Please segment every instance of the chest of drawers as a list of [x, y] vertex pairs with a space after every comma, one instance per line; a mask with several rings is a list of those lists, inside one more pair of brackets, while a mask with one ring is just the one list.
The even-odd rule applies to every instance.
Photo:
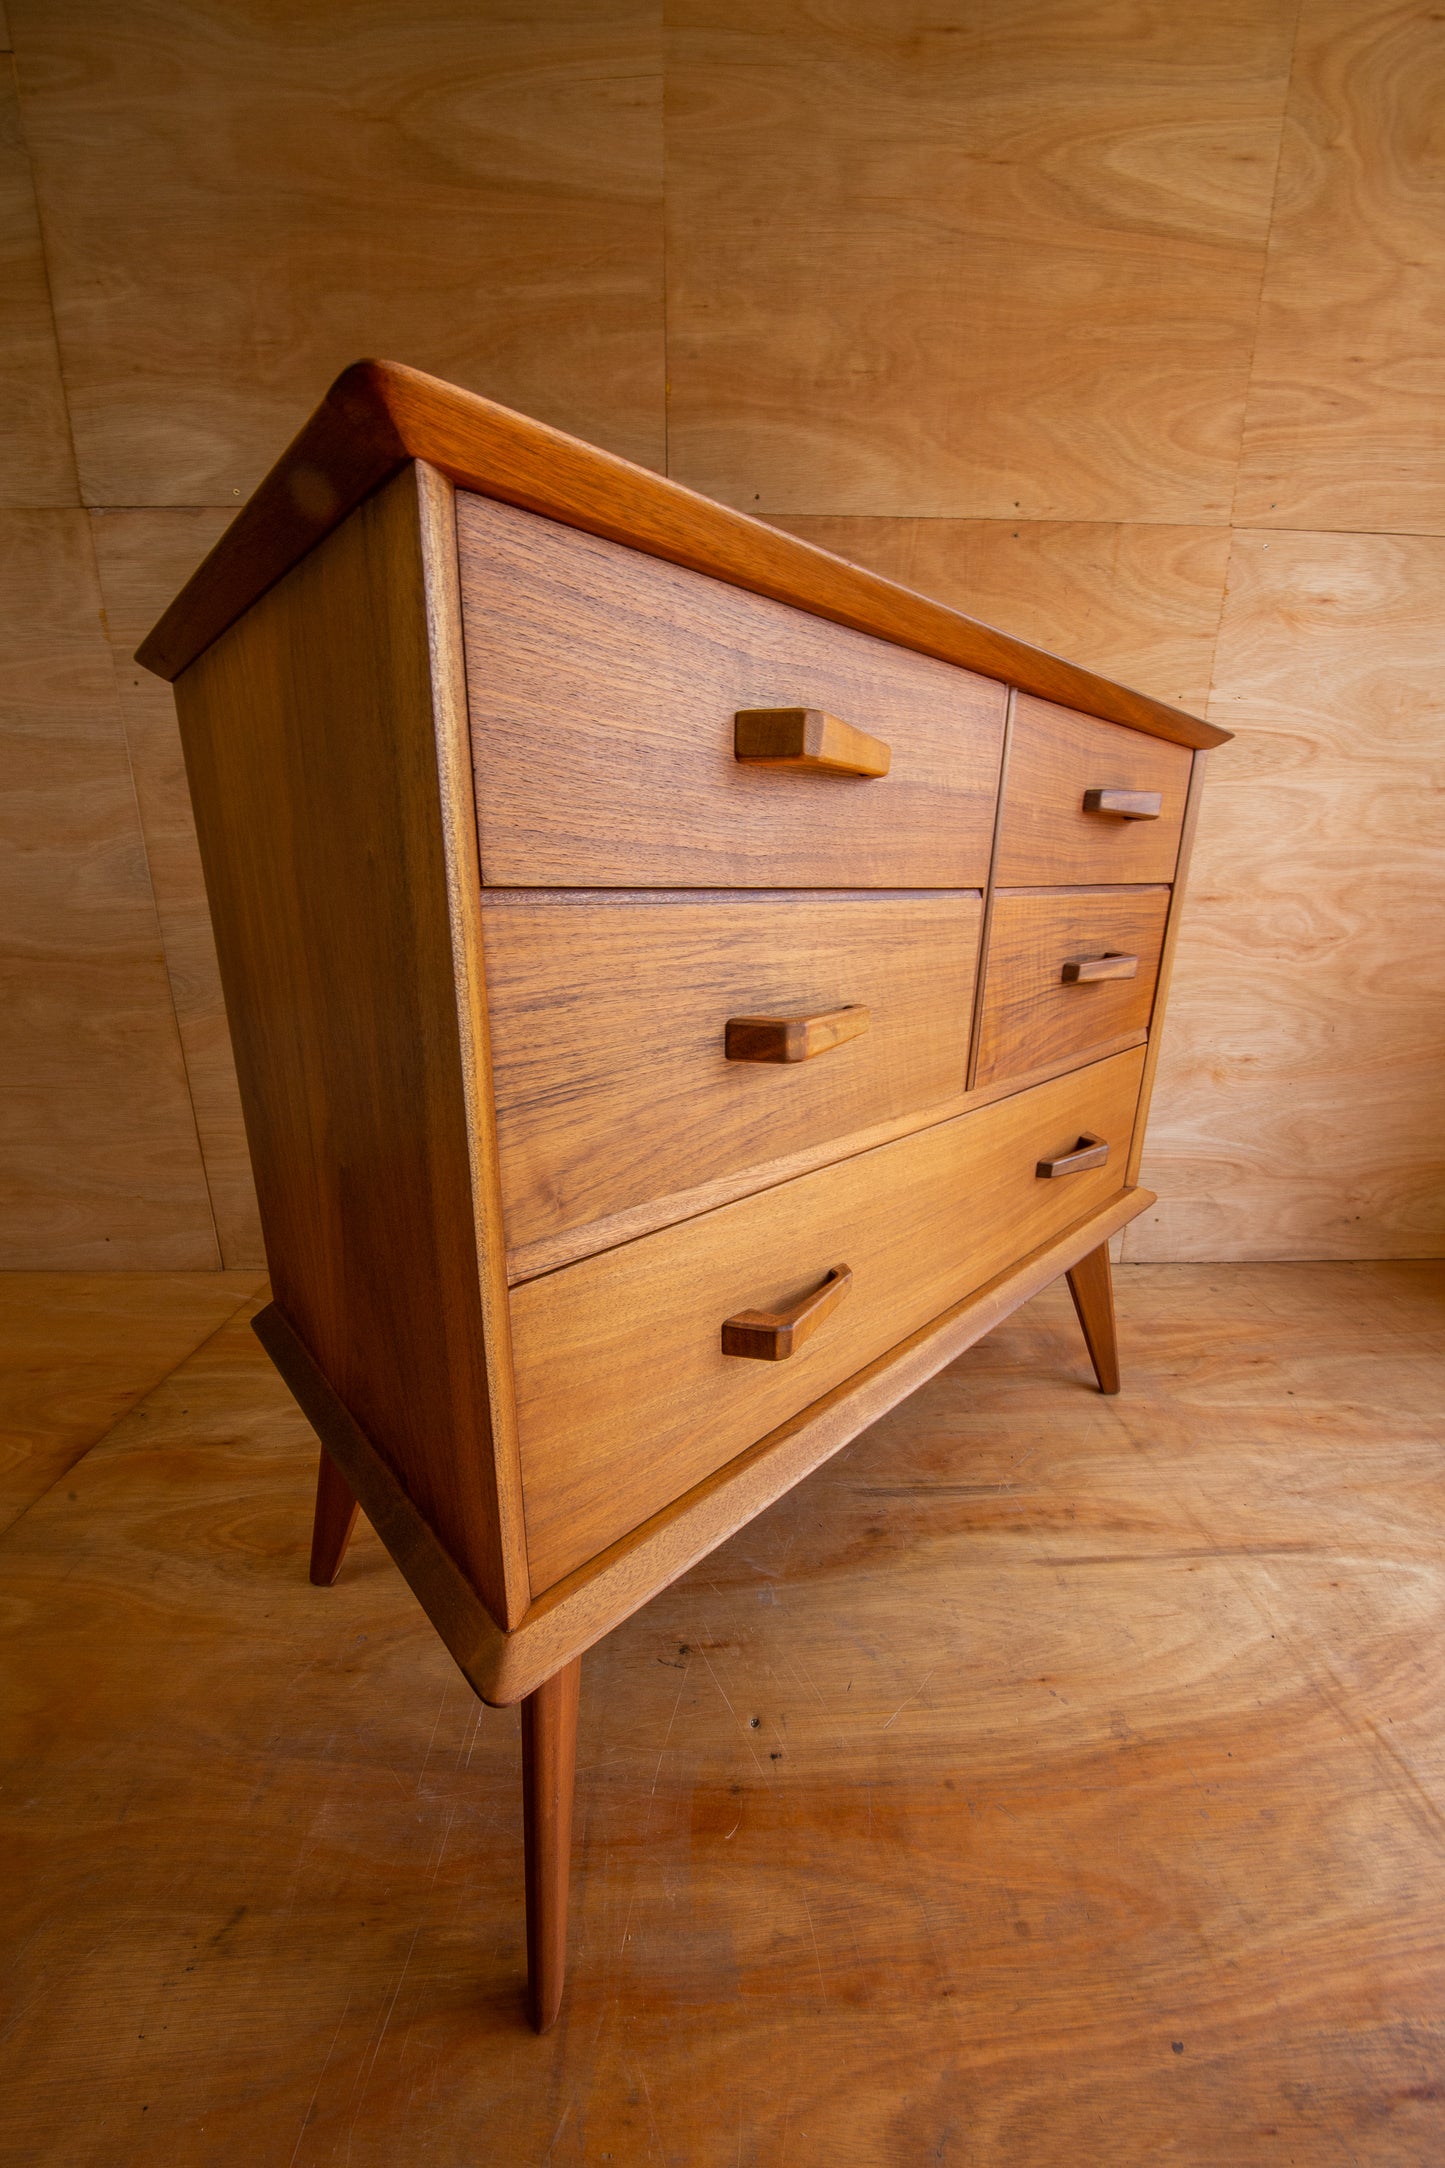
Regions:
[[583, 1651], [1054, 1277], [1067, 1272], [1102, 1389], [1118, 1389], [1107, 1241], [1151, 1200], [1136, 1175], [1203, 752], [1227, 735], [468, 394], [390, 364], [360, 364], [340, 381], [139, 653], [174, 683], [274, 1289], [256, 1329], [322, 1440], [311, 1576], [334, 1580], [360, 1502], [475, 1691], [492, 1703], [522, 1701], [529, 1961], [534, 2022], [550, 2023], [561, 1995], [578, 1674]]

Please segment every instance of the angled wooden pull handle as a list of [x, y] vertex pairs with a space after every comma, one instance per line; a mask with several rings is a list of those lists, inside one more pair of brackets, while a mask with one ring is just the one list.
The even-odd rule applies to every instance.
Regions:
[[738, 711], [734, 719], [734, 753], [737, 761], [754, 766], [877, 778], [888, 774], [891, 758], [889, 745], [822, 711], [802, 707]]
[[845, 1298], [853, 1285], [850, 1267], [841, 1265], [832, 1269], [820, 1287], [785, 1312], [743, 1311], [724, 1321], [720, 1332], [723, 1354], [769, 1361], [787, 1360]]
[[1158, 792], [1106, 789], [1087, 789], [1083, 796], [1083, 812], [1134, 820], [1159, 819], [1162, 811], [1162, 795]]
[[1075, 1145], [1069, 1151], [1051, 1158], [1041, 1159], [1036, 1165], [1036, 1177], [1046, 1179], [1058, 1178], [1107, 1164], [1109, 1149], [1108, 1140], [1089, 1133], [1079, 1135]]
[[813, 1058], [869, 1031], [871, 1022], [868, 1006], [857, 1004], [810, 1016], [744, 1016], [727, 1019], [725, 1030], [725, 1055], [728, 1060], [752, 1063], [799, 1063]]
[[1134, 979], [1137, 975], [1139, 959], [1134, 955], [1118, 952], [1106, 952], [1101, 955], [1071, 959], [1064, 962], [1061, 971], [1061, 982], [1067, 984], [1081, 984]]

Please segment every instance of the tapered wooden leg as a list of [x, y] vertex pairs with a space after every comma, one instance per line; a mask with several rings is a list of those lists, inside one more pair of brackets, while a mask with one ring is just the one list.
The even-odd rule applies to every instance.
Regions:
[[547, 2032], [559, 2013], [565, 1975], [569, 1879], [581, 1660], [576, 1659], [522, 1702], [523, 1778], [529, 2011], [536, 2032]]
[[309, 1580], [317, 1586], [331, 1586], [337, 1578], [359, 1510], [358, 1503], [330, 1455], [323, 1449], [320, 1453]]
[[1107, 1243], [1089, 1253], [1067, 1273], [1068, 1284], [1101, 1393], [1116, 1394], [1120, 1389], [1116, 1325], [1110, 1260]]

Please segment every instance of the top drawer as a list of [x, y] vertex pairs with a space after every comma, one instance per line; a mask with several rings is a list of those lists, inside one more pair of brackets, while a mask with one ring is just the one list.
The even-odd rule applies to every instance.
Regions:
[[[1075, 884], [1166, 883], [1173, 880], [1192, 763], [1189, 749], [1020, 693], [1015, 708], [995, 881], [999, 887]], [[1133, 818], [1112, 810], [1086, 808], [1086, 796], [1095, 792], [1141, 794], [1151, 817]]]
[[[483, 880], [490, 886], [973, 889], [987, 880], [1006, 693], [997, 682], [490, 499], [458, 493], [457, 511], [468, 690]], [[872, 778], [741, 765], [734, 757], [734, 713], [746, 708], [822, 709], [890, 747], [889, 773]]]

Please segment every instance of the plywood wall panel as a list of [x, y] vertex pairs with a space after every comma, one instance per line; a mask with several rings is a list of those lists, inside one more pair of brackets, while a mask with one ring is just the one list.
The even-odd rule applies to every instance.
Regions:
[[46, 265], [36, 211], [31, 171], [20, 129], [13, 61], [0, 56], [0, 506], [52, 506], [76, 504], [79, 496], [50, 304]]
[[1439, 1080], [1445, 1069], [1445, 856], [1441, 856], [1440, 595], [1445, 582], [1445, 539], [1253, 532], [1235, 537], [1218, 658], [1214, 717], [1241, 734], [1212, 761], [1142, 1177], [1161, 1199], [1127, 1234], [1126, 1258], [1436, 1256], [1445, 1248], [1445, 1141]]
[[367, 352], [407, 360], [649, 463], [662, 460], [661, 56], [658, 12], [639, 0], [543, 0], [522, 10], [479, 9], [463, 0], [364, 9], [336, 0], [291, 9], [208, 0], [91, 0], [72, 8], [19, 0], [12, 13], [23, 69], [25, 126], [34, 162], [85, 502], [140, 505], [227, 503], [245, 496], [339, 369]]
[[1445, 167], [1441, 161], [1440, 117], [1445, 108], [1445, 14], [1419, 0], [1303, 0], [1275, 218], [1272, 229], [1237, 502], [1241, 524], [1437, 533], [1445, 529], [1445, 378], [1439, 362], [1445, 338]]
[[1229, 518], [1297, 0], [1229, 0], [1184, 10], [1165, 0], [1105, 10], [1066, 0], [981, 0], [965, 9], [775, 0], [679, 0], [669, 11], [667, 220], [671, 472], [694, 487], [763, 514], [803, 512], [1223, 523]]
[[264, 1247], [171, 687], [135, 664], [133, 650], [230, 520], [229, 510], [199, 509], [96, 511], [90, 517], [121, 712], [131, 762], [177, 1018], [223, 1263], [238, 1268], [264, 1264]]
[[0, 1268], [211, 1267], [219, 1261], [104, 634], [85, 512], [9, 510], [0, 514], [0, 974]]
[[824, 548], [1156, 696], [1201, 713], [1209, 696], [1214, 644], [1223, 597], [1229, 542], [1227, 529], [1145, 525], [793, 515], [774, 523]]

